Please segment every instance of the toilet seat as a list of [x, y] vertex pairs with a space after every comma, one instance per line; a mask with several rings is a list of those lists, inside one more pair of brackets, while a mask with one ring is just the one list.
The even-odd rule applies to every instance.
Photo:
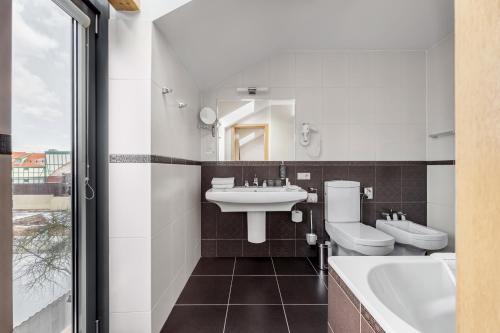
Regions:
[[394, 237], [397, 243], [408, 245], [425, 250], [439, 250], [447, 246], [448, 242], [448, 236], [446, 233], [424, 226], [420, 225], [408, 220], [404, 221], [398, 221], [376, 220], [376, 227]]
[[372, 227], [359, 222], [338, 223], [326, 222], [325, 224], [326, 230], [332, 240], [340, 246], [352, 251], [354, 251], [364, 255], [386, 255], [393, 251], [395, 241], [394, 237]]

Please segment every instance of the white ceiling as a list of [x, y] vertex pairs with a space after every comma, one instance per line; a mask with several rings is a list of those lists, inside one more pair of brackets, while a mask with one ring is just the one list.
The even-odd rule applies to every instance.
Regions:
[[205, 89], [240, 71], [244, 68], [281, 50], [352, 49], [425, 49], [453, 31], [453, 0], [194, 0], [159, 19], [155, 22], [186, 67], [191, 73], [201, 89]]

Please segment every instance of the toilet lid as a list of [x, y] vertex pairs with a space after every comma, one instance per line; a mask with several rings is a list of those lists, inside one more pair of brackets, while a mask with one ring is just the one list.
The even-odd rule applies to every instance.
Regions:
[[393, 245], [395, 241], [394, 237], [387, 234], [370, 226], [360, 223], [329, 223], [332, 228], [334, 232], [341, 234], [344, 238], [354, 243], [359, 245], [372, 246], [389, 246]]

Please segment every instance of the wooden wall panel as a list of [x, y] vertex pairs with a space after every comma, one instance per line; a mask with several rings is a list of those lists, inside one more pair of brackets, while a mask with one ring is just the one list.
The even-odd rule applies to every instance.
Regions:
[[456, 44], [456, 197], [457, 247], [457, 332], [500, 332], [500, 0], [455, 0]]

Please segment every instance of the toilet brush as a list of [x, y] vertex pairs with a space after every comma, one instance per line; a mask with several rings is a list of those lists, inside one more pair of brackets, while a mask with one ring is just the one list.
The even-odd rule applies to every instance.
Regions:
[[307, 233], [306, 235], [306, 239], [307, 243], [311, 246], [316, 245], [317, 237], [318, 236], [314, 233], [313, 232], [313, 219], [312, 208], [310, 211], [310, 233]]

